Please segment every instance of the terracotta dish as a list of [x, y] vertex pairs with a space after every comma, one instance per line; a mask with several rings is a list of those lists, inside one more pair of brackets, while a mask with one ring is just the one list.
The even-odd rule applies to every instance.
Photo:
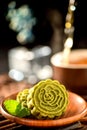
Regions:
[[55, 79], [59, 81], [66, 86], [67, 89], [78, 94], [82, 96], [84, 95], [85, 97], [87, 94], [87, 49], [74, 49], [76, 50], [72, 50], [69, 56], [69, 60], [68, 64], [63, 64], [65, 63], [61, 61], [63, 60], [61, 60], [63, 55], [63, 52], [61, 52], [54, 54], [51, 58], [51, 62], [53, 70], [53, 79]]
[[4, 100], [9, 99], [15, 99], [17, 94], [18, 93], [9, 96], [5, 98], [1, 101], [1, 108], [0, 106], [1, 113], [3, 116], [13, 122], [17, 122], [16, 123], [28, 126], [39, 127], [43, 128], [44, 127], [55, 127], [62, 126], [74, 123], [74, 122], [78, 121], [84, 117], [86, 115], [87, 111], [87, 104], [85, 100], [83, 98], [76, 94], [71, 92], [67, 92], [69, 93], [69, 103], [66, 111], [63, 116], [59, 119], [51, 120], [40, 120], [28, 118], [21, 118], [14, 116], [13, 116], [6, 112], [6, 111], [3, 105]]

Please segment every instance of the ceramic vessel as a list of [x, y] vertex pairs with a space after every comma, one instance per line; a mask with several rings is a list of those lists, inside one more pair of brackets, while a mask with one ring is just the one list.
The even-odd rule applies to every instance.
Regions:
[[63, 52], [59, 52], [55, 54], [51, 57], [51, 61], [53, 72], [53, 79], [55, 79], [59, 81], [65, 85], [67, 89], [74, 92], [79, 94], [83, 96], [83, 95], [86, 96], [87, 94], [87, 49], [74, 49], [76, 50], [72, 50], [69, 56], [69, 60], [68, 64], [64, 64], [62, 61]]

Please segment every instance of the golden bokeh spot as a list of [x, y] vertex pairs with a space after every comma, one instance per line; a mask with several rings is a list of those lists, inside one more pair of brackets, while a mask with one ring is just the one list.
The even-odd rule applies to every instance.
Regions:
[[65, 27], [67, 28], [71, 28], [71, 23], [70, 22], [66, 22]]

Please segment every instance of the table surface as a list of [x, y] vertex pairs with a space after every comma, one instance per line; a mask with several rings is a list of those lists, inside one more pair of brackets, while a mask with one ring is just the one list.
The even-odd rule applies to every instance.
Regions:
[[[48, 128], [42, 128], [31, 127], [23, 125], [18, 124], [14, 122], [12, 122], [5, 118], [0, 114], [0, 130], [15, 130], [23, 128], [27, 130], [37, 130], [35, 129], [43, 130], [47, 130]], [[56, 127], [50, 128], [48, 129], [53, 130], [51, 129], [58, 130], [87, 130], [87, 124], [86, 123], [76, 122], [76, 123], [63, 127]]]

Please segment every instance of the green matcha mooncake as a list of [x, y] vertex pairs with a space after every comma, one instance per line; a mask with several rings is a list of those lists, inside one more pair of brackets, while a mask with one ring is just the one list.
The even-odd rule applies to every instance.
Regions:
[[16, 101], [17, 99], [18, 103], [19, 101], [23, 107], [27, 107], [27, 97], [29, 93], [29, 89], [24, 89], [24, 90], [19, 92], [17, 95]]
[[60, 84], [57, 80], [46, 79], [48, 80], [43, 80], [38, 83], [31, 88], [29, 90], [29, 94], [27, 96], [27, 106], [31, 111], [31, 113], [35, 118], [40, 119], [52, 119], [59, 118], [66, 110], [68, 103], [68, 93], [64, 85]]

